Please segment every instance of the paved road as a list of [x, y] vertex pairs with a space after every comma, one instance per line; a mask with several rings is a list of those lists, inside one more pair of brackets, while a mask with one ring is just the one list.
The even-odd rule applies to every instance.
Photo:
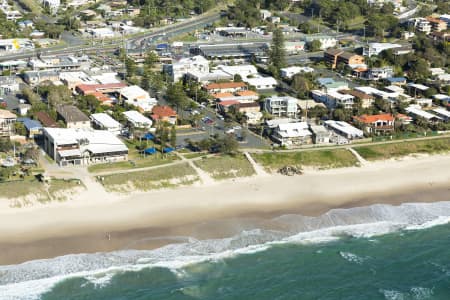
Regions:
[[[140, 44], [141, 40], [151, 39], [159, 37], [163, 34], [167, 38], [171, 36], [175, 36], [186, 32], [190, 32], [207, 24], [212, 23], [220, 19], [220, 12], [210, 12], [203, 15], [178, 23], [159, 28], [150, 33], [148, 33], [126, 39], [129, 44]], [[72, 45], [68, 46], [63, 46], [24, 52], [15, 54], [0, 56], [0, 61], [20, 59], [24, 59], [36, 56], [39, 52], [43, 55], [52, 55], [71, 54], [78, 51], [88, 52], [91, 51], [111, 52], [123, 43], [119, 40], [111, 44], [103, 45], [100, 50], [98, 45], [89, 47], [84, 45], [76, 46]]]

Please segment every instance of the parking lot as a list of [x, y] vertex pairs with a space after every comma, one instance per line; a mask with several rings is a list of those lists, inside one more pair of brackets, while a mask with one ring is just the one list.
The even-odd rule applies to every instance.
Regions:
[[[242, 148], [264, 148], [269, 147], [269, 142], [266, 140], [254, 134], [247, 129], [242, 127], [237, 123], [226, 123], [224, 120], [220, 119], [212, 109], [205, 109], [201, 111], [204, 116], [200, 122], [198, 128], [177, 130], [177, 145], [186, 145], [185, 139], [189, 139], [193, 141], [199, 141], [217, 134], [221, 137], [225, 136], [227, 134], [233, 134], [239, 142], [239, 146]], [[241, 140], [243, 130], [245, 136], [244, 140]]]

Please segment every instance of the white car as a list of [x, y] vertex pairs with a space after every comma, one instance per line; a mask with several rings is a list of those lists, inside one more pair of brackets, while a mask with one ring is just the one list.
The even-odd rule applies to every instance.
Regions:
[[235, 130], [240, 130], [243, 128], [241, 126], [237, 125], [232, 128]]

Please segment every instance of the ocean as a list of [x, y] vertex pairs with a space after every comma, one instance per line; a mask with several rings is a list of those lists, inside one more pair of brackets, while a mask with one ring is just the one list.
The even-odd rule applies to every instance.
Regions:
[[235, 236], [223, 239], [197, 240], [186, 236], [186, 242], [168, 245], [154, 250], [126, 250], [103, 253], [67, 255], [49, 259], [31, 261], [16, 265], [0, 266], [0, 299], [89, 300], [114, 299], [327, 299], [450, 299], [450, 202], [403, 204], [399, 206], [379, 205], [357, 208], [333, 210], [319, 217], [306, 217], [299, 215], [283, 215], [272, 220], [283, 225], [284, 230], [253, 229], [244, 231]]

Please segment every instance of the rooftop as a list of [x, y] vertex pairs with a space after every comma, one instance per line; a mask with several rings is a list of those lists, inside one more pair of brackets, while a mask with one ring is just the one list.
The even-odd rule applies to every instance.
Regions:
[[365, 114], [363, 115], [354, 117], [354, 119], [362, 123], [369, 124], [376, 123], [374, 122], [381, 121], [390, 121], [390, 122], [394, 121], [394, 117], [390, 114], [386, 114], [370, 115]]
[[218, 89], [224, 89], [237, 88], [246, 87], [247, 85], [246, 83], [242, 82], [227, 82], [223, 83], [212, 83], [205, 86], [205, 89], [209, 90]]
[[116, 128], [121, 127], [121, 124], [112, 118], [112, 117], [105, 113], [96, 113], [91, 115], [91, 119], [96, 122], [107, 128]]
[[57, 110], [58, 114], [63, 118], [66, 123], [73, 122], [86, 122], [91, 120], [80, 110], [76, 107], [72, 105], [59, 105], [56, 110]]
[[171, 107], [167, 106], [155, 106], [152, 111], [153, 115], [151, 116], [154, 116], [159, 119], [159, 118], [166, 117], [172, 117], [177, 116], [177, 114]]

